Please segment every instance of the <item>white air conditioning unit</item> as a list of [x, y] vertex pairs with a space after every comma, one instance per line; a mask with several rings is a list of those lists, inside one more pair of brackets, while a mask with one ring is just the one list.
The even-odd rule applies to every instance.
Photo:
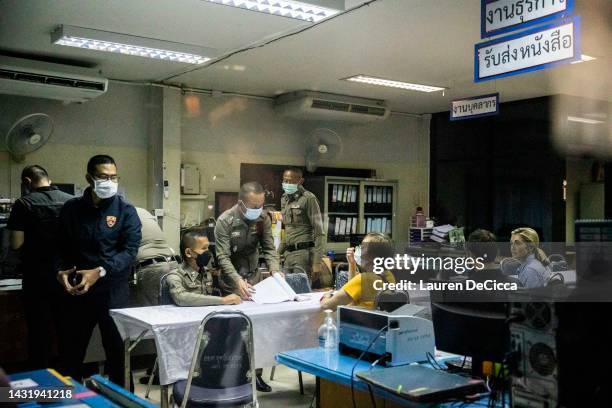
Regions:
[[88, 75], [88, 71], [69, 66], [8, 57], [0, 57], [0, 94], [7, 94], [52, 99], [60, 100], [68, 102], [85, 102], [95, 98], [105, 93], [108, 87], [108, 80], [94, 75]]
[[275, 105], [275, 110], [278, 115], [300, 119], [329, 120], [334, 120], [356, 122], [366, 122], [382, 120], [386, 119], [390, 115], [390, 110], [382, 100], [367, 99], [334, 94], [309, 91], [299, 91], [281, 95], [276, 98]]

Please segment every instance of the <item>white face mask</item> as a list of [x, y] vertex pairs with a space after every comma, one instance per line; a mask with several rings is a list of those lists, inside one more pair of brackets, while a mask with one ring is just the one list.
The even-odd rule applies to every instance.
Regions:
[[114, 182], [111, 180], [100, 180], [94, 179], [94, 185], [93, 190], [98, 198], [103, 199], [110, 198], [117, 194], [118, 187], [118, 183]]
[[354, 250], [354, 258], [357, 265], [361, 267], [361, 260], [362, 262], [361, 255], [362, 255], [361, 246], [357, 246]]

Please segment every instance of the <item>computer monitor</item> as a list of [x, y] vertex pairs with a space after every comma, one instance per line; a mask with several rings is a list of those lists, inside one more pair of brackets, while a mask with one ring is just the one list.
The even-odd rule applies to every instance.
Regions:
[[432, 319], [434, 328], [435, 342], [437, 350], [472, 357], [472, 372], [476, 375], [481, 375], [482, 361], [502, 362], [509, 350], [510, 339], [509, 328], [506, 321], [508, 304], [503, 302], [466, 302], [436, 301], [432, 299], [431, 306]]

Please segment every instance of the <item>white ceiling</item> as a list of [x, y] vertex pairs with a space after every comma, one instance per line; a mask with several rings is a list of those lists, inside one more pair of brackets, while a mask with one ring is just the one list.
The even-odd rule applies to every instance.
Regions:
[[[387, 100], [393, 110], [414, 113], [445, 111], [452, 99], [499, 90], [502, 102], [561, 93], [606, 100], [612, 100], [611, 48], [612, 38], [612, 0], [576, 0], [578, 13], [583, 17], [583, 53], [597, 57], [595, 61], [556, 68], [478, 84], [473, 83], [473, 45], [480, 41], [479, 30], [480, 0], [379, 0], [291, 36], [283, 38], [262, 47], [238, 53], [218, 63], [179, 75], [195, 66], [60, 46], [51, 44], [49, 33], [60, 24], [71, 25], [215, 48], [222, 54], [311, 25], [301, 21], [257, 13], [198, 0], [48, 0], [0, 0], [0, 52], [77, 61], [93, 66], [108, 78], [136, 81], [165, 81], [191, 87], [266, 96], [302, 89], [317, 90]], [[443, 96], [441, 92], [429, 94], [377, 87], [339, 80], [357, 74], [365, 74], [410, 82], [450, 87]], [[347, 0], [348, 8], [364, 2], [357, 0]]]

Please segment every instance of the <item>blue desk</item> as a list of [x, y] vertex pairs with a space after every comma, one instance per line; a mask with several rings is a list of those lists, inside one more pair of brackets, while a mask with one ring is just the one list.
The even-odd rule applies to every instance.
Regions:
[[[321, 380], [339, 384], [349, 388], [348, 399], [342, 406], [351, 405], [350, 396], [351, 371], [357, 359], [340, 354], [336, 351], [326, 352], [318, 347], [308, 349], [302, 349], [279, 353], [276, 357], [277, 362], [293, 369], [311, 374], [317, 377], [317, 399], [321, 398]], [[371, 388], [377, 396], [401, 406], [416, 407], [431, 407], [433, 404], [412, 403], [387, 392]], [[464, 407], [487, 407], [488, 397], [461, 406]], [[372, 369], [370, 363], [360, 361], [355, 369], [355, 373]], [[368, 392], [368, 386], [355, 377], [354, 382], [354, 389]], [[457, 401], [446, 403], [438, 404], [439, 407], [450, 407], [457, 404]], [[381, 370], [385, 367], [375, 366], [372, 370]], [[316, 405], [325, 408], [332, 403]], [[368, 405], [358, 404], [358, 406], [370, 406], [368, 397]]]
[[[136, 396], [128, 391], [98, 375], [91, 377], [95, 381], [96, 389], [100, 389], [100, 395], [81, 384], [69, 378], [63, 376], [51, 369], [18, 373], [9, 375], [11, 382], [22, 380], [27, 380], [32, 386], [41, 387], [73, 387], [71, 399], [60, 400], [49, 403], [26, 402], [18, 405], [20, 408], [41, 407], [51, 407], [74, 406], [80, 404], [93, 408], [119, 408], [124, 404], [120, 401], [129, 402], [130, 406], [137, 406], [143, 408], [157, 408], [153, 404]], [[118, 403], [111, 402], [118, 401]]]
[[93, 408], [118, 408], [119, 406], [90, 390], [81, 384], [69, 378], [62, 376], [54, 370], [48, 369], [46, 370], [39, 370], [17, 373], [9, 375], [10, 381], [24, 380], [28, 379], [33, 381], [41, 387], [63, 387], [70, 386], [74, 387], [73, 392], [73, 398], [68, 400], [63, 400], [51, 403], [44, 403], [28, 402], [17, 405], [24, 408], [35, 407], [58, 407], [79, 404], [84, 404]]

